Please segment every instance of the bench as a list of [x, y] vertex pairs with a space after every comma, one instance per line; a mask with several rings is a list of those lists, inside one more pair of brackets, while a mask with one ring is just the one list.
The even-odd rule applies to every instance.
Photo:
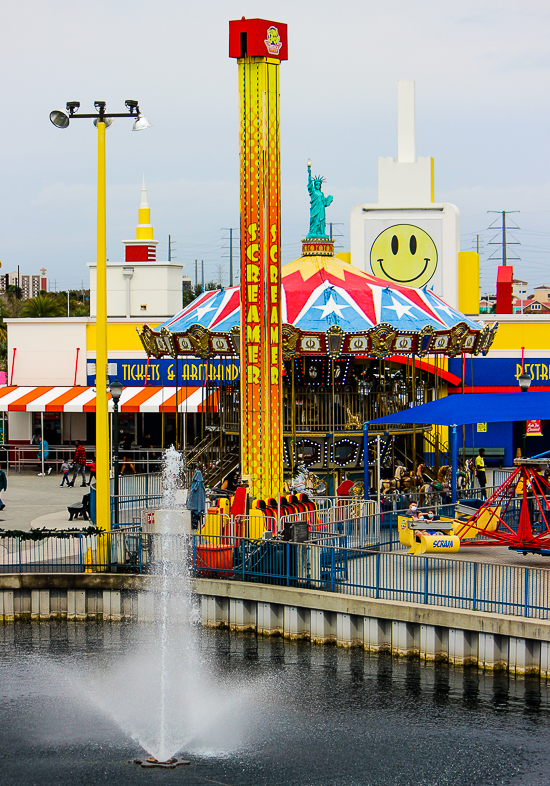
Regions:
[[69, 521], [73, 521], [73, 517], [77, 519], [80, 516], [82, 516], [84, 520], [89, 520], [90, 508], [90, 494], [88, 493], [83, 495], [81, 502], [72, 504], [72, 505], [66, 507], [70, 515]]
[[[505, 448], [501, 447], [488, 447], [484, 448], [485, 452], [484, 457], [485, 461], [498, 461], [499, 465], [502, 467], [505, 455]], [[479, 448], [472, 449], [472, 447], [465, 447], [465, 456], [468, 458], [476, 458], [479, 454]], [[461, 458], [463, 448], [458, 448], [458, 454]]]

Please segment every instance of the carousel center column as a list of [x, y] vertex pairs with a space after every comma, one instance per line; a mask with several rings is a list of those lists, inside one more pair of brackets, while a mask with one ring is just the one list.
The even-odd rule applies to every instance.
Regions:
[[287, 27], [283, 24], [257, 19], [243, 20], [230, 22], [230, 56], [238, 59], [240, 110], [241, 321], [240, 342], [241, 380], [241, 470], [243, 477], [248, 476], [251, 495], [257, 498], [276, 497], [282, 486], [282, 366], [281, 341], [280, 193], [279, 76], [280, 61], [287, 58]]

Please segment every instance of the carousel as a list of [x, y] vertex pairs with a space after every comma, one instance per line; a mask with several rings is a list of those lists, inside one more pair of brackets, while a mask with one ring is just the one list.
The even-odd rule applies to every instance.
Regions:
[[[391, 283], [368, 274], [334, 255], [334, 241], [304, 239], [301, 257], [282, 268], [283, 445], [285, 477], [292, 477], [305, 466], [333, 492], [344, 479], [362, 478], [364, 462], [363, 423], [445, 396], [449, 384], [456, 386], [463, 381], [446, 371], [448, 357], [487, 354], [498, 326], [484, 326], [455, 310], [426, 286], [419, 289]], [[240, 414], [240, 386], [236, 371], [241, 344], [240, 287], [205, 291], [173, 318], [155, 328], [145, 325], [139, 335], [147, 354], [156, 358], [194, 356], [203, 360], [208, 393], [202, 428], [202, 440], [192, 447], [185, 446], [190, 469], [200, 468], [210, 486], [220, 482], [239, 468]], [[449, 458], [445, 431], [428, 425], [395, 426], [378, 433], [370, 429], [369, 465], [375, 465], [375, 445], [381, 453], [382, 478], [394, 478], [397, 467], [407, 466], [414, 474], [419, 463], [435, 478]], [[216, 374], [208, 373], [208, 364], [218, 357]]]

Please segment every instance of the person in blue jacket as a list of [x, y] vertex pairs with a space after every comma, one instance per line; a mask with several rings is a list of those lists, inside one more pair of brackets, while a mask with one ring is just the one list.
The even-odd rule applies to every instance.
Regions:
[[42, 456], [44, 460], [44, 473], [40, 472], [37, 474], [40, 476], [51, 473], [52, 468], [46, 464], [46, 460], [49, 455], [49, 445], [46, 440], [42, 439], [39, 444], [38, 449], [38, 460], [41, 465], [42, 463]]
[[[1, 493], [6, 490], [7, 490], [7, 478], [5, 473], [3, 469], [0, 469], [0, 493]], [[4, 509], [6, 507], [2, 500], [0, 498], [0, 511]]]

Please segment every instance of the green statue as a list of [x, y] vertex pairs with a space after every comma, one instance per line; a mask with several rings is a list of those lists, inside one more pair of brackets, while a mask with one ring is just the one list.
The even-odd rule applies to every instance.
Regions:
[[333, 200], [333, 196], [329, 196], [325, 197], [321, 189], [324, 178], [320, 176], [312, 178], [311, 173], [311, 161], [308, 160], [308, 191], [310, 195], [310, 225], [309, 232], [306, 239], [314, 238], [329, 239], [325, 231], [325, 208], [329, 206]]

